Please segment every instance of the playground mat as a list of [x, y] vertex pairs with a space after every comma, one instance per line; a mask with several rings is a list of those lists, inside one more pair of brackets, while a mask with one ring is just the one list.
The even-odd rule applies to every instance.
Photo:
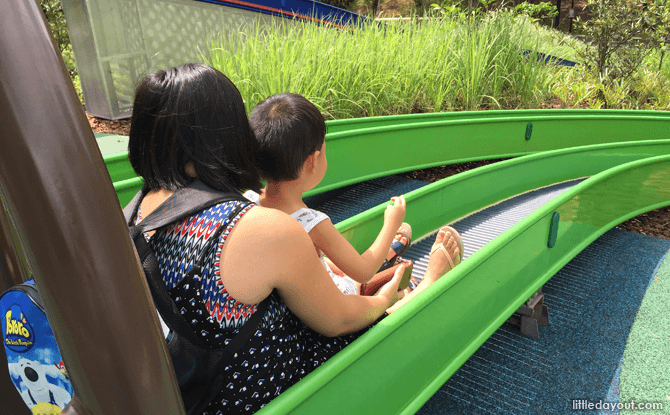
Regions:
[[[591, 244], [544, 285], [545, 303], [549, 308], [550, 326], [540, 326], [540, 336], [537, 340], [520, 334], [516, 327], [505, 324], [456, 372], [424, 406], [419, 413], [423, 415], [456, 414], [562, 414], [583, 412], [572, 408], [573, 399], [594, 402], [619, 402], [617, 373], [631, 329], [654, 272], [670, 248], [669, 241], [616, 229], [612, 229]], [[629, 371], [633, 379], [642, 380], [642, 389], [624, 394], [621, 401], [633, 399], [639, 402], [667, 402], [665, 395], [639, 396], [644, 389], [644, 380], [656, 377], [655, 373], [666, 377], [664, 392], [670, 384], [661, 366], [647, 366], [648, 371], [642, 372], [633, 367]], [[667, 367], [667, 339], [664, 353], [661, 339], [660, 349], [650, 350], [646, 345], [638, 343], [637, 356], [642, 359], [651, 352], [665, 357]], [[637, 320], [647, 320], [641, 314]], [[657, 307], [665, 303], [657, 301]]]
[[[614, 379], [611, 392], [614, 396], [618, 393], [620, 402], [627, 402], [634, 400], [640, 402], [663, 402], [663, 410], [654, 413], [670, 413], [670, 362], [668, 358], [670, 351], [670, 255], [666, 255], [652, 279], [640, 307], [627, 342], [622, 361], [620, 377]], [[623, 410], [621, 414], [639, 413], [639, 411]]]

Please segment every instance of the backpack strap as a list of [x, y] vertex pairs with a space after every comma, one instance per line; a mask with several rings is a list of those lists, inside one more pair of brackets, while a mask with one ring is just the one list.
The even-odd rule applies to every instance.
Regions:
[[148, 187], [145, 185], [124, 209], [124, 216], [131, 231], [131, 238], [135, 239], [136, 235], [159, 228], [189, 216], [213, 205], [228, 201], [238, 200], [249, 202], [246, 198], [238, 194], [230, 192], [223, 192], [209, 187], [199, 180], [194, 180], [189, 186], [180, 189], [173, 194], [137, 225], [133, 225], [132, 221], [143, 198], [148, 192]]
[[[249, 202], [245, 197], [232, 193], [225, 193], [210, 188], [203, 183], [196, 180], [190, 185], [177, 191], [139, 224], [135, 226], [130, 226], [130, 234], [134, 243], [156, 307], [167, 326], [172, 330], [193, 344], [206, 349], [212, 349], [192, 329], [190, 325], [182, 316], [167, 290], [161, 276], [157, 258], [144, 237], [143, 233], [177, 221], [219, 203], [236, 200]], [[221, 352], [231, 357], [247, 342], [256, 331], [261, 322], [269, 301], [269, 296], [257, 306], [257, 310], [232, 340]], [[184, 278], [201, 274], [201, 265], [211, 248], [211, 241], [218, 240], [224, 227], [223, 223], [204, 245], [205, 247], [194, 265]], [[142, 199], [148, 191], [145, 185], [124, 210], [124, 215], [129, 225], [133, 218]], [[227, 217], [228, 223], [235, 218], [249, 203], [241, 203]]]

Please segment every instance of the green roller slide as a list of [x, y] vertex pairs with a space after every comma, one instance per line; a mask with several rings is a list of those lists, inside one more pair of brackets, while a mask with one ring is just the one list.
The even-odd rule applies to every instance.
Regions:
[[[594, 144], [670, 138], [670, 113], [646, 111], [568, 110], [524, 110], [520, 111], [490, 111], [407, 115], [332, 121], [328, 121], [327, 148], [329, 168], [324, 179], [308, 196], [377, 177], [423, 168], [474, 160], [514, 157], [544, 151]], [[139, 189], [142, 182], [135, 175], [127, 160], [126, 152], [104, 157], [122, 206], [126, 204]]]
[[[408, 304], [385, 319], [329, 361], [266, 406], [261, 414], [415, 413], [513, 312], [571, 259], [607, 230], [630, 217], [670, 204], [670, 114], [652, 112], [559, 110], [555, 111], [499, 111], [412, 115], [329, 122], [327, 140], [328, 174], [314, 194], [372, 178], [408, 170], [463, 161], [507, 157], [517, 157], [456, 175], [408, 193], [406, 221], [412, 225], [416, 241], [442, 226], [514, 196], [557, 183], [587, 177], [498, 236]], [[339, 231], [360, 251], [371, 244], [383, 222], [384, 206], [378, 206], [337, 224]], [[105, 158], [121, 203], [126, 204], [142, 184], [129, 166], [125, 152]]]
[[[601, 123], [609, 118], [634, 120], [647, 119], [661, 119], [670, 117], [668, 113], [656, 111], [611, 110], [565, 109], [552, 110], [536, 109], [528, 109], [526, 110], [497, 110], [415, 114], [346, 119], [328, 121], [328, 132], [332, 134], [346, 131], [395, 125], [406, 123], [416, 123], [446, 121], [463, 122], [470, 119], [478, 120], [503, 118], [511, 120], [515, 118], [527, 121], [542, 119], [551, 119], [559, 116], [563, 119], [578, 119], [583, 120], [585, 116], [590, 120]], [[577, 130], [575, 125], [566, 125], [562, 128], [569, 132]]]
[[[666, 154], [670, 154], [670, 139], [622, 143], [602, 144], [549, 151], [504, 161], [461, 173], [423, 187], [405, 195], [408, 203], [405, 221], [411, 224], [415, 235], [424, 235], [446, 224], [516, 195], [553, 184], [594, 175], [622, 164], [649, 157]], [[373, 242], [377, 231], [382, 228], [385, 206], [381, 205], [346, 220], [337, 224], [338, 229], [359, 251], [363, 251]]]
[[[622, 221], [646, 211], [670, 204], [670, 156], [645, 157], [645, 153], [670, 150], [670, 140], [638, 146], [622, 145], [590, 146], [585, 149], [564, 150], [519, 158], [503, 166], [491, 166], [469, 173], [483, 183], [493, 184], [500, 175], [514, 177], [519, 173], [528, 178], [507, 190], [513, 192], [541, 184], [554, 172], [559, 181], [591, 172], [594, 176], [575, 186], [530, 215], [485, 246], [415, 299], [384, 320], [351, 345], [267, 406], [261, 413], [375, 413], [415, 413], [510, 315], [564, 265], [600, 235]], [[467, 185], [467, 180], [453, 177], [407, 195], [410, 221], [422, 216], [421, 230], [434, 229], [460, 216], [459, 210], [468, 206], [474, 208], [488, 202]], [[381, 219], [381, 208], [375, 208], [340, 224], [345, 234], [372, 233], [372, 224]], [[544, 177], [523, 174], [557, 163], [570, 172], [547, 168]], [[550, 248], [551, 223], [556, 212], [558, 216], [555, 244]], [[619, 155], [633, 161], [607, 168]], [[455, 213], [451, 213], [451, 203], [460, 199]], [[462, 201], [464, 190], [474, 202]], [[594, 168], [583, 168], [590, 163]]]
[[347, 163], [340, 166], [333, 164], [320, 185], [312, 192], [316, 193], [373, 178], [426, 167], [476, 160], [512, 157], [538, 152], [585, 145], [630, 141], [670, 138], [670, 114], [657, 112], [609, 111], [574, 111], [555, 110], [551, 111], [529, 110], [525, 111], [497, 111], [409, 115], [389, 118], [388, 125], [380, 120], [375, 123], [362, 119], [359, 125], [350, 120], [350, 127], [372, 125], [367, 128], [351, 128], [347, 131], [331, 132], [328, 136], [328, 156], [339, 163]]

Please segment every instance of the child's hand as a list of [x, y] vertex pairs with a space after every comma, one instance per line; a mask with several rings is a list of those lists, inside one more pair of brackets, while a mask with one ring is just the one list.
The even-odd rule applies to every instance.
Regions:
[[405, 217], [406, 211], [406, 202], [403, 195], [397, 197], [392, 197], [391, 199], [394, 203], [387, 206], [385, 211], [384, 218], [385, 222], [394, 230], [400, 227]]
[[402, 279], [404, 273], [406, 269], [410, 263], [406, 262], [399, 266], [396, 270], [393, 278], [389, 282], [384, 285], [377, 291], [376, 295], [380, 295], [384, 297], [388, 302], [387, 308], [392, 306], [394, 304], [399, 300], [403, 298], [405, 294], [405, 290], [398, 290], [398, 287]]

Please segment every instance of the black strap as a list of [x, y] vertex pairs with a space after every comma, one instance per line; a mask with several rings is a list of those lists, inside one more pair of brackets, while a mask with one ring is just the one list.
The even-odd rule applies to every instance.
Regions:
[[[166, 225], [189, 216], [210, 206], [227, 201], [237, 200], [248, 202], [248, 200], [237, 194], [221, 192], [210, 188], [199, 181], [194, 181], [191, 185], [176, 192], [138, 225], [130, 227], [130, 233], [137, 250], [155, 305], [164, 321], [169, 328], [195, 345], [204, 348], [212, 348], [198, 337], [189, 324], [183, 317], [166, 289], [159, 270], [157, 258], [144, 237], [143, 233]], [[267, 309], [269, 296], [257, 306], [257, 310], [249, 319], [239, 332], [221, 352], [227, 355], [232, 356], [251, 338], [258, 328]], [[201, 273], [201, 265], [212, 246], [211, 241], [218, 239], [225, 227], [223, 223], [210, 238], [189, 274]], [[138, 207], [147, 191], [146, 186], [138, 193], [124, 210], [124, 214], [129, 224], [135, 216]], [[227, 216], [227, 223], [233, 220], [249, 203], [241, 203]]]
[[224, 192], [210, 188], [199, 180], [195, 180], [189, 186], [180, 189], [173, 194], [137, 225], [133, 225], [132, 221], [143, 198], [149, 190], [145, 185], [124, 209], [124, 214], [127, 224], [130, 228], [131, 237], [134, 241], [136, 235], [159, 228], [189, 216], [213, 205], [228, 201], [238, 200], [248, 202], [246, 198], [236, 193]]

